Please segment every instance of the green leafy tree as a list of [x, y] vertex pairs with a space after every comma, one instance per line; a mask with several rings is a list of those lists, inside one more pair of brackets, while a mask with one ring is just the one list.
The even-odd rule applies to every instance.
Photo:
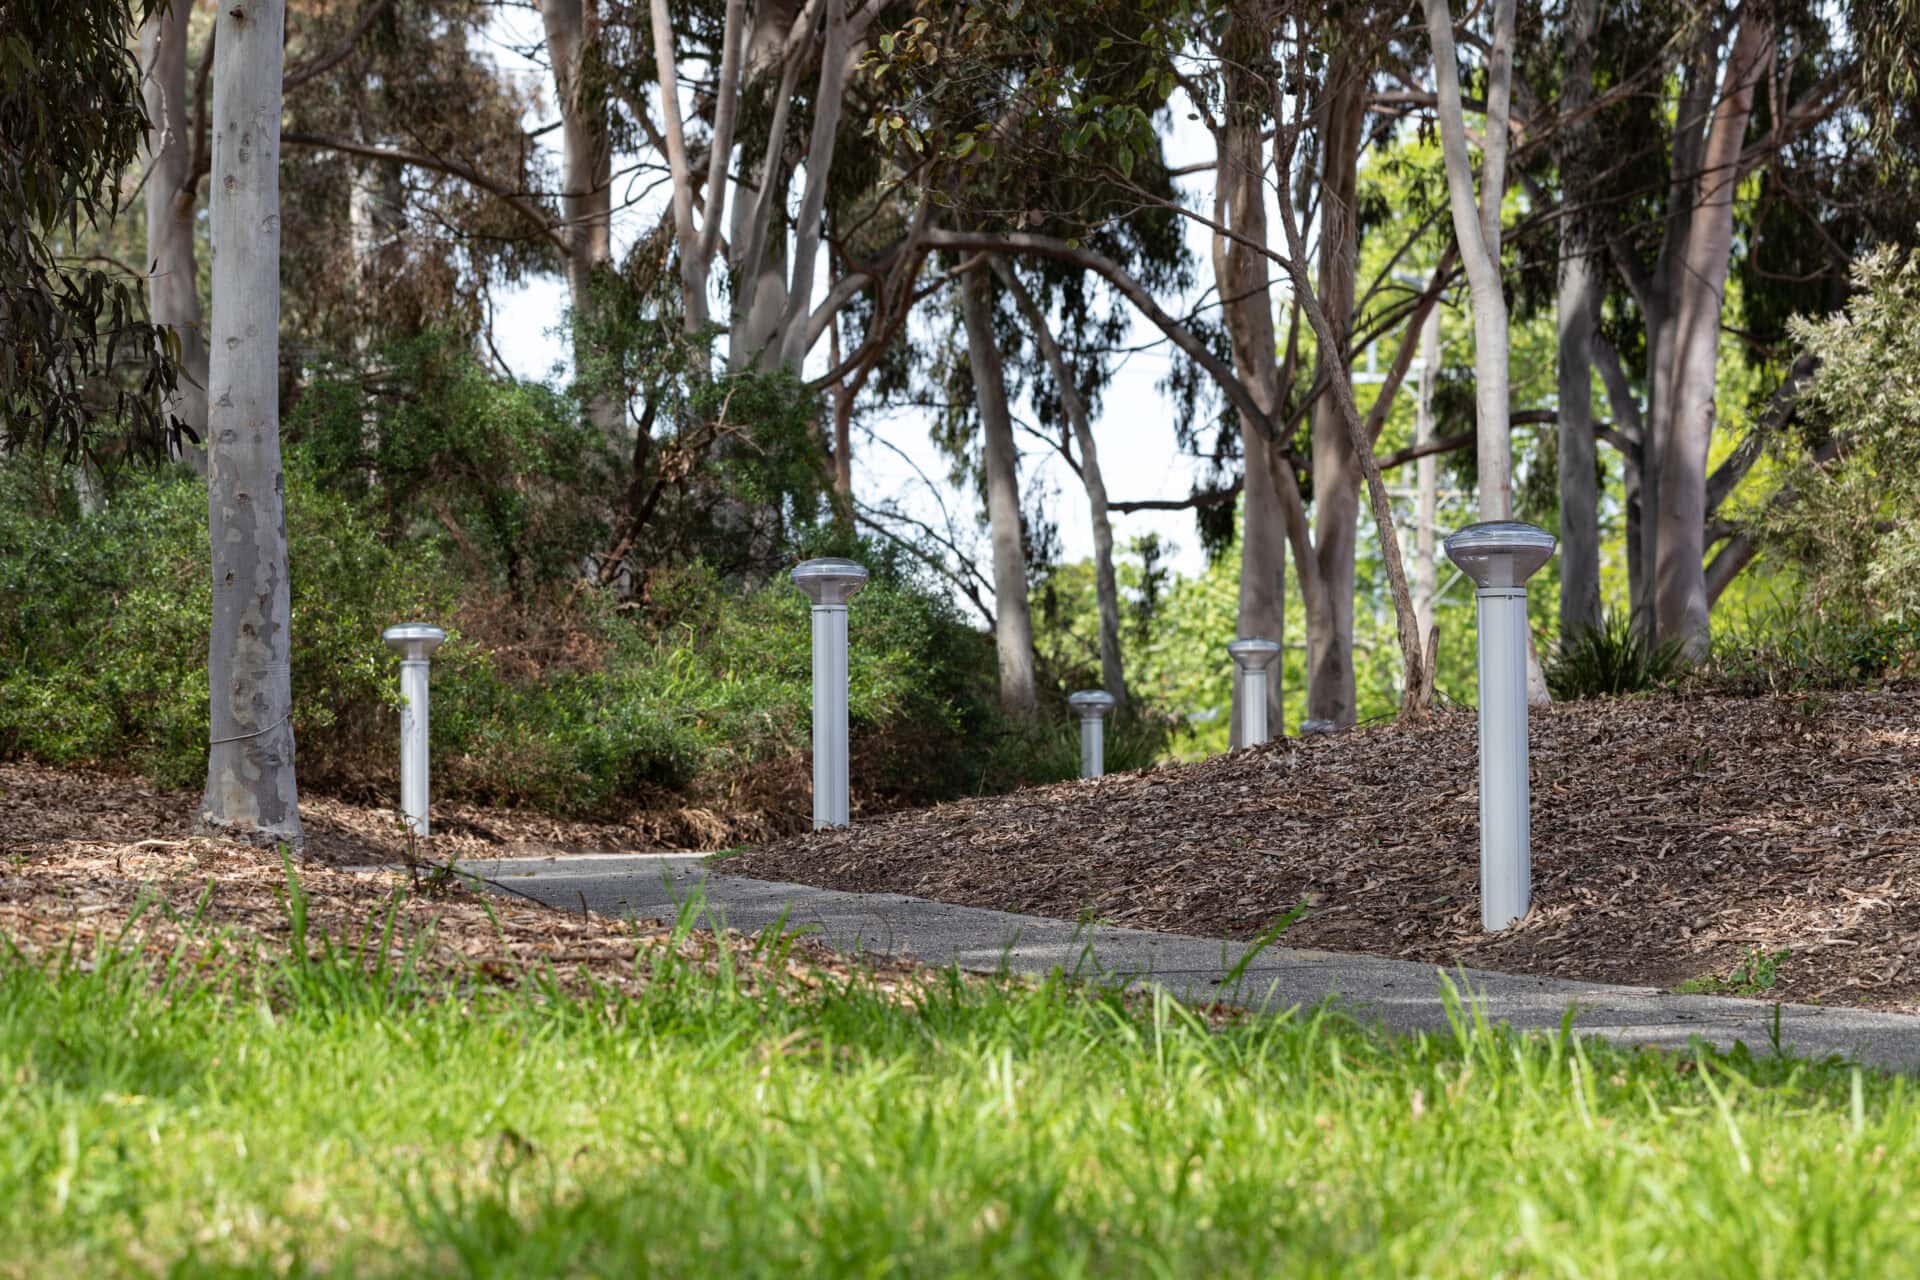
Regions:
[[1853, 273], [1858, 292], [1842, 313], [1818, 320], [1798, 319], [1792, 325], [1794, 337], [1820, 363], [1803, 394], [1802, 411], [1812, 422], [1810, 440], [1783, 433], [1775, 440], [1775, 459], [1784, 466], [1782, 486], [1755, 518], [1762, 539], [1801, 567], [1816, 606], [1904, 621], [1920, 618], [1920, 527], [1911, 516], [1920, 505], [1920, 253], [1888, 247], [1863, 258]]
[[[131, 39], [153, 0], [3, 0], [0, 13], [0, 232], [0, 449], [53, 445], [74, 456], [86, 447], [98, 420], [106, 414], [135, 425], [137, 437], [155, 445], [164, 431], [161, 403], [177, 377], [173, 346], [159, 340], [146, 318], [137, 276], [73, 256], [82, 230], [112, 219], [120, 207], [119, 177], [139, 155], [147, 126]], [[111, 376], [124, 356], [125, 380]]]

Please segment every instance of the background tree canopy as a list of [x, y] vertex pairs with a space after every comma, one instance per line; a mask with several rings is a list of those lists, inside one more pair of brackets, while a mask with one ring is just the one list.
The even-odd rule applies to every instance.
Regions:
[[[1563, 538], [1531, 598], [1536, 637], [1558, 696], [1699, 680], [1766, 684], [1883, 679], [1913, 670], [1914, 542], [1916, 121], [1901, 51], [1920, 23], [1913, 5], [1635, 4], [1312, 6], [1281, 2], [619, 0], [291, 0], [281, 57], [277, 426], [285, 450], [295, 728], [313, 785], [352, 792], [379, 774], [389, 715], [374, 634], [404, 612], [450, 622], [438, 773], [458, 794], [589, 813], [710, 805], [755, 831], [801, 813], [804, 616], [784, 569], [806, 554], [857, 554], [877, 571], [856, 612], [856, 731], [895, 763], [858, 782], [876, 807], [1072, 772], [1068, 692], [1104, 686], [1127, 700], [1110, 761], [1231, 746], [1235, 692], [1223, 645], [1238, 633], [1283, 643], [1270, 713], [1276, 727], [1418, 712], [1410, 678], [1461, 704], [1475, 699], [1471, 596], [1435, 547], [1447, 530], [1508, 509]], [[219, 11], [205, 3], [8, 3], [0, 48], [3, 400], [0, 752], [125, 761], [176, 782], [200, 768], [206, 695], [200, 451], [165, 439], [207, 432], [211, 296]], [[531, 362], [527, 334], [556, 336], [561, 364]], [[82, 702], [118, 709], [63, 721], [51, 708]], [[1424, 672], [1419, 643], [1439, 629], [1438, 670]]]

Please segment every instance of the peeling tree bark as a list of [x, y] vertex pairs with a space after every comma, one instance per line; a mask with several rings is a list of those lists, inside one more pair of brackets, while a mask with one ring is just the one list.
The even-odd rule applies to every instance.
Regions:
[[993, 335], [989, 273], [976, 269], [963, 276], [962, 305], [973, 384], [982, 430], [991, 543], [993, 548], [995, 629], [1002, 708], [1015, 716], [1030, 717], [1037, 711], [1035, 664], [1027, 590], [1015, 448], [1001, 360]]
[[178, 459], [202, 475], [206, 469], [208, 354], [197, 282], [197, 259], [194, 232], [197, 180], [193, 170], [191, 114], [188, 109], [186, 64], [191, 2], [176, 0], [169, 6], [156, 8], [141, 29], [141, 57], [146, 73], [142, 91], [149, 120], [146, 201], [149, 309], [152, 321], [171, 330], [179, 341], [182, 376], [175, 394], [170, 396], [165, 409], [201, 438], [201, 445], [183, 437]]
[[217, 15], [212, 126], [213, 345], [209, 385], [209, 507], [212, 562], [212, 622], [209, 654], [210, 738], [208, 780], [199, 818], [203, 828], [264, 844], [303, 842], [297, 806], [289, 662], [290, 595], [278, 415], [278, 361], [280, 216], [278, 179], [285, 0], [223, 0]]

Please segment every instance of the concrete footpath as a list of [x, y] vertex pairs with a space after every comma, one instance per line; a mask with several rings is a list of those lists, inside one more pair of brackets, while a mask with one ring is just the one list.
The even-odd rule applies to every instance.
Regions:
[[[1362, 1017], [1396, 1030], [1444, 1031], [1449, 1025], [1438, 969], [1421, 963], [1271, 946], [1253, 958], [1231, 990], [1224, 981], [1248, 948], [1244, 943], [1109, 926], [1087, 926], [890, 894], [859, 894], [724, 875], [697, 856], [570, 855], [547, 858], [465, 862], [461, 867], [512, 891], [561, 909], [587, 908], [612, 917], [671, 920], [690, 897], [701, 896], [715, 923], [750, 932], [784, 918], [788, 930], [806, 932], [842, 952], [900, 956], [973, 970], [1044, 974], [1057, 969], [1103, 983], [1153, 981], [1182, 999], [1282, 1008], [1336, 998]], [[1579, 1031], [1629, 1044], [1685, 1047], [1695, 1036], [1725, 1048], [1741, 1040], [1755, 1053], [1771, 1052], [1777, 1006], [1779, 1044], [1788, 1051], [1816, 1058], [1836, 1054], [1865, 1063], [1906, 1070], [1920, 1069], [1920, 1017], [1729, 998], [1675, 995], [1653, 988], [1602, 985], [1470, 970], [1447, 972], [1483, 1002], [1489, 1019], [1525, 1029], [1558, 1030], [1570, 1005]]]

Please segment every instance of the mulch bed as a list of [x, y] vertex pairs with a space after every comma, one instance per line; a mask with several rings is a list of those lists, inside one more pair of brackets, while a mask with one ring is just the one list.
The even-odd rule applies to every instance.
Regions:
[[[194, 796], [152, 790], [120, 776], [0, 763], [0, 946], [47, 959], [71, 953], [87, 963], [97, 946], [131, 947], [159, 959], [179, 952], [194, 961], [218, 957], [229, 973], [280, 960], [290, 945], [287, 868], [279, 853], [189, 833]], [[297, 863], [298, 881], [307, 899], [309, 948], [319, 949], [323, 937], [370, 965], [376, 962], [388, 912], [397, 912], [388, 962], [409, 961], [422, 980], [448, 980], [456, 990], [477, 983], [511, 983], [549, 968], [562, 983], [584, 990], [589, 976], [604, 989], [632, 992], [649, 981], [648, 953], [670, 947], [695, 968], [711, 973], [726, 959], [746, 990], [771, 986], [799, 995], [858, 971], [867, 986], [887, 994], [912, 993], [926, 973], [914, 965], [882, 960], [851, 961], [801, 937], [773, 954], [741, 934], [698, 929], [677, 934], [664, 923], [619, 921], [481, 892], [445, 878], [399, 871], [349, 873], [308, 856]], [[390, 862], [390, 812], [302, 800], [308, 838], [341, 864]], [[520, 840], [548, 832], [579, 837], [574, 826], [490, 815]], [[434, 856], [446, 857], [447, 845], [436, 835]], [[498, 846], [480, 842], [479, 848], [497, 857]]]
[[[192, 835], [200, 798], [198, 790], [158, 791], [137, 779], [94, 770], [53, 768], [25, 762], [0, 762], [0, 853], [59, 845], [69, 840], [104, 841], [152, 838], [185, 839]], [[661, 841], [647, 825], [561, 820], [518, 811], [435, 805], [431, 854], [437, 859], [548, 856], [556, 853], [631, 852], [683, 846]], [[300, 798], [305, 863], [332, 866], [378, 866], [403, 862], [411, 851], [397, 811], [304, 792]]]
[[1580, 979], [1669, 987], [1689, 979], [1734, 973], [1751, 955], [1790, 951], [1766, 997], [1920, 1011], [1920, 689], [1798, 696], [1631, 699], [1558, 705], [1532, 716], [1534, 908], [1515, 928], [1490, 936], [1479, 928], [1476, 725], [1472, 713], [1449, 711], [1418, 727], [1375, 726], [1332, 737], [1280, 741], [1204, 761], [954, 803], [782, 841], [729, 859], [728, 872], [849, 890], [893, 892], [1012, 911], [1230, 938], [1254, 938], [1301, 902], [1309, 911], [1284, 933], [1283, 944]]

